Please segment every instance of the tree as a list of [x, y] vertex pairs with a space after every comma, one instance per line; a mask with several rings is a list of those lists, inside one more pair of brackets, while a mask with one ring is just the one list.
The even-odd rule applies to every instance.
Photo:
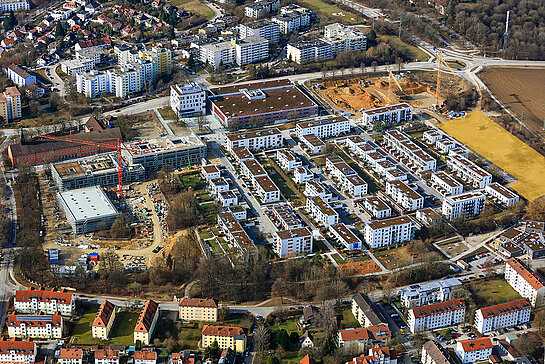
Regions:
[[193, 53], [191, 53], [188, 59], [187, 63], [187, 67], [194, 71], [195, 69], [196, 63], [194, 58]]
[[3, 26], [5, 31], [7, 32], [12, 30], [17, 24], [17, 21], [14, 14], [13, 10], [10, 10], [9, 14], [8, 15], [4, 20]]
[[204, 126], [208, 124], [207, 120], [205, 116], [202, 115], [197, 117], [197, 122], [198, 128], [199, 130], [203, 130]]
[[205, 349], [203, 355], [205, 359], [211, 358], [212, 359], [216, 359], [220, 357], [221, 352], [217, 341], [214, 341], [211, 345], [206, 348]]
[[334, 301], [324, 301], [320, 307], [318, 317], [318, 324], [320, 327], [328, 336], [334, 333], [337, 328], [337, 321]]
[[376, 73], [377, 71], [378, 63], [375, 61], [374, 60], [371, 64], [372, 69], [373, 67], [373, 72]]
[[541, 197], [530, 202], [527, 209], [526, 218], [530, 220], [541, 221], [545, 221], [545, 198]]
[[112, 225], [110, 229], [110, 235], [114, 238], [130, 238], [131, 232], [130, 228], [131, 218], [126, 215], [119, 215], [116, 219]]
[[299, 342], [299, 336], [297, 332], [293, 332], [291, 333], [289, 338], [291, 343], [296, 344]]
[[270, 342], [270, 331], [263, 320], [258, 322], [254, 335], [255, 347], [256, 351], [260, 353], [264, 351], [269, 348]]
[[542, 353], [543, 341], [534, 333], [529, 333], [521, 335], [517, 340], [515, 340], [512, 344], [515, 349], [521, 354], [527, 356], [536, 356]]
[[367, 39], [369, 43], [373, 44], [377, 43], [376, 42], [377, 35], [374, 29], [371, 29], [369, 33], [367, 35]]
[[284, 328], [276, 333], [275, 339], [277, 344], [278, 345], [282, 348], [286, 350], [289, 350], [290, 340], [289, 336]]
[[60, 38], [64, 37], [65, 33], [65, 30], [62, 23], [59, 21], [58, 21], [56, 26], [55, 33], [55, 37], [59, 37]]

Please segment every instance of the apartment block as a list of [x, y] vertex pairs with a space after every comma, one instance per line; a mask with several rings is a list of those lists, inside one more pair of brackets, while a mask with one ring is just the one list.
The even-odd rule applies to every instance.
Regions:
[[299, 139], [306, 135], [312, 134], [322, 139], [339, 136], [350, 132], [350, 123], [348, 119], [344, 117], [330, 117], [330, 118], [299, 122], [296, 125], [296, 133]]
[[308, 197], [319, 197], [326, 203], [331, 201], [333, 197], [332, 193], [326, 186], [319, 182], [313, 181], [309, 181], [305, 183], [305, 189], [304, 194]]
[[511, 258], [507, 260], [505, 270], [505, 279], [511, 286], [516, 291], [524, 298], [528, 298], [533, 306], [539, 306], [543, 304], [543, 302], [545, 291], [545, 281], [537, 273], [533, 271], [516, 258]]
[[244, 176], [251, 180], [253, 186], [255, 187], [256, 183], [256, 178], [258, 177], [267, 176], [267, 173], [256, 159], [248, 159], [241, 163], [241, 170]]
[[253, 242], [246, 232], [242, 227], [237, 219], [232, 213], [222, 213], [218, 215], [218, 225], [223, 232], [225, 234], [229, 244], [233, 247], [236, 248], [239, 253], [243, 253], [256, 248]]
[[109, 336], [111, 330], [117, 314], [117, 308], [109, 301], [105, 300], [100, 306], [98, 310], [97, 314], [92, 324], [92, 337], [97, 338], [103, 340], [107, 340]]
[[265, 211], [267, 217], [268, 217], [278, 230], [289, 230], [303, 227], [302, 222], [292, 209], [287, 205], [287, 204], [284, 203], [280, 204], [274, 205]]
[[457, 342], [456, 349], [456, 353], [462, 364], [476, 363], [486, 361], [488, 361], [492, 353], [493, 345], [492, 340], [488, 337], [482, 337], [477, 339], [469, 340], [461, 340]]
[[246, 4], [244, 8], [245, 12], [245, 16], [251, 18], [259, 18], [268, 15], [273, 12], [277, 11], [280, 4], [280, 0], [257, 0], [252, 3]]
[[424, 198], [404, 182], [399, 180], [395, 180], [386, 183], [386, 194], [390, 196], [398, 205], [406, 211], [412, 211], [420, 209], [424, 207]]
[[466, 302], [462, 299], [452, 300], [413, 308], [408, 311], [408, 326], [412, 333], [414, 333], [436, 329], [440, 328], [453, 326], [464, 322], [466, 307]]
[[64, 328], [62, 315], [56, 314], [52, 315], [38, 314], [16, 314], [15, 312], [7, 316], [6, 324], [8, 332], [8, 337], [13, 338], [28, 338], [44, 340], [59, 339], [63, 338], [63, 328]]
[[362, 204], [366, 212], [370, 218], [379, 219], [387, 218], [391, 216], [391, 208], [379, 197], [374, 195], [363, 199], [360, 203]]
[[83, 350], [80, 348], [61, 348], [59, 354], [59, 358], [58, 363], [61, 364], [83, 364]]
[[263, 204], [267, 203], [271, 203], [279, 201], [281, 196], [279, 188], [275, 185], [271, 178], [268, 175], [266, 176], [255, 177], [256, 184], [254, 185], [256, 194], [259, 198], [261, 203]]
[[240, 164], [246, 160], [253, 159], [254, 159], [254, 155], [250, 152], [248, 148], [244, 147], [234, 147], [229, 151], [233, 154], [232, 155], [236, 162]]
[[386, 344], [391, 337], [391, 332], [386, 324], [375, 325], [362, 328], [351, 328], [339, 330], [337, 336], [337, 344], [344, 352], [351, 353], [357, 352], [359, 353], [364, 351], [375, 344]]
[[444, 171], [440, 171], [432, 174], [431, 179], [432, 184], [436, 190], [444, 196], [449, 196], [461, 194], [463, 191], [463, 185], [450, 175]]
[[243, 39], [239, 40], [233, 40], [232, 42], [235, 48], [235, 61], [237, 65], [241, 66], [253, 63], [262, 61], [268, 58], [269, 54], [269, 40], [258, 36], [248, 36]]
[[8, 340], [3, 337], [0, 337], [0, 362], [8, 364], [30, 364], [35, 363], [36, 359], [37, 351], [36, 343], [32, 341], [28, 340], [18, 340], [14, 338]]
[[451, 357], [447, 350], [441, 346], [438, 342], [432, 340], [428, 340], [422, 347], [422, 351], [421, 360], [422, 364], [457, 364]]
[[22, 112], [21, 95], [16, 87], [7, 87], [5, 91], [0, 95], [0, 116], [3, 118], [4, 122], [22, 117]]
[[347, 364], [374, 363], [372, 364], [397, 364], [398, 362], [397, 355], [395, 351], [386, 346], [381, 346], [377, 344], [370, 348], [367, 355], [363, 354], [357, 357], [354, 357], [353, 360], [347, 362]]
[[299, 184], [303, 184], [307, 182], [312, 181], [314, 178], [314, 174], [306, 167], [299, 167], [294, 170], [293, 179], [295, 183]]
[[302, 64], [314, 62], [319, 62], [325, 60], [333, 59], [333, 49], [332, 45], [320, 39], [315, 40], [303, 41], [288, 43], [287, 48], [287, 58], [295, 63]]
[[204, 181], [208, 182], [213, 179], [219, 179], [221, 176], [221, 172], [219, 168], [215, 165], [203, 165], [201, 168], [201, 176], [206, 180]]
[[293, 228], [295, 229], [276, 231], [273, 236], [274, 244], [274, 249], [278, 256], [282, 257], [304, 253], [312, 253], [313, 237], [311, 231], [305, 227]]
[[227, 147], [228, 151], [232, 152], [234, 148], [245, 147], [251, 152], [266, 149], [278, 148], [282, 146], [283, 142], [283, 136], [279, 129], [275, 128], [268, 129], [264, 129], [253, 131], [245, 131], [226, 133], [227, 143]]
[[435, 129], [429, 129], [431, 130], [424, 131], [422, 136], [425, 143], [429, 144], [430, 145], [435, 145], [436, 142], [445, 138], [445, 135], [441, 132]]
[[362, 243], [360, 239], [343, 223], [332, 225], [329, 226], [329, 233], [335, 238], [337, 242], [341, 243], [346, 249], [351, 250], [358, 249], [362, 249]]
[[281, 33], [288, 34], [303, 27], [308, 27], [311, 23], [311, 18], [312, 12], [308, 9], [294, 4], [290, 4], [285, 6], [280, 9], [280, 14], [273, 16], [271, 20], [279, 25]]
[[316, 196], [317, 197], [311, 197], [307, 199], [306, 208], [307, 210], [316, 222], [325, 227], [328, 227], [335, 224], [339, 223], [339, 216], [337, 212], [327, 203], [320, 197]]
[[216, 199], [218, 200], [220, 205], [224, 208], [226, 207], [238, 205], [239, 201], [238, 200], [238, 196], [232, 191], [223, 191], [225, 192], [221, 192], [216, 195]]
[[54, 289], [48, 290], [41, 288], [35, 289], [30, 287], [26, 290], [17, 290], [14, 300], [14, 307], [17, 312], [22, 313], [37, 313], [42, 312], [46, 314], [56, 314], [57, 312], [64, 316], [70, 316], [74, 313], [75, 307], [75, 300], [73, 297], [72, 293], [67, 292], [63, 289], [59, 290]]
[[150, 345], [153, 334], [157, 320], [159, 316], [159, 306], [156, 302], [151, 300], [147, 300], [142, 307], [134, 329], [134, 343], [139, 343], [142, 345]]
[[449, 278], [420, 284], [416, 284], [400, 289], [400, 300], [406, 308], [412, 308], [455, 299], [456, 294], [463, 291], [462, 283], [456, 278]]
[[316, 136], [312, 134], [307, 134], [309, 135], [304, 135], [301, 139], [304, 145], [307, 149], [309, 153], [310, 154], [318, 154], [322, 153], [325, 149], [325, 144], [321, 139]]
[[407, 215], [380, 220], [372, 221], [366, 224], [364, 230], [364, 238], [369, 248], [373, 249], [391, 245], [410, 241], [414, 238], [415, 224], [413, 220]]
[[215, 342], [217, 342], [220, 349], [230, 349], [238, 353], [243, 353], [246, 349], [246, 335], [241, 327], [224, 326], [204, 325], [201, 334], [201, 346], [204, 348], [208, 347]]
[[120, 364], [120, 355], [119, 350], [114, 350], [110, 348], [112, 347], [108, 347], [104, 349], [99, 349], [95, 350], [94, 355], [94, 363], [97, 364]]
[[206, 114], [206, 92], [200, 86], [193, 82], [189, 83], [183, 84], [175, 84], [170, 87], [170, 106], [171, 108], [179, 118], [184, 117], [188, 117]]
[[277, 153], [277, 162], [281, 169], [288, 172], [294, 171], [296, 169], [302, 167], [302, 162], [295, 154], [288, 150], [278, 150]]
[[332, 45], [334, 54], [345, 52], [362, 51], [367, 49], [367, 38], [362, 31], [357, 28], [339, 23], [325, 25], [324, 32], [324, 40]]
[[146, 348], [144, 349], [135, 351], [134, 354], [134, 364], [156, 364], [157, 362], [157, 352], [153, 351], [155, 350], [150, 348]]
[[417, 145], [416, 145], [406, 133], [398, 130], [391, 130], [384, 133], [384, 142], [391, 152], [398, 154], [408, 167], [418, 171], [425, 171], [429, 170], [434, 171], [436, 168], [436, 160]]
[[227, 65], [235, 63], [235, 48], [233, 44], [227, 40], [223, 42], [211, 43], [205, 44], [199, 47], [199, 57], [200, 61], [204, 63], [209, 65], [214, 68], [217, 68], [221, 65]]
[[1, 1], [0, 2], [0, 12], [5, 13], [5, 12], [22, 10], [26, 10], [30, 9], [30, 5], [29, 1], [25, 0], [3, 0]]
[[520, 196], [508, 188], [496, 182], [490, 184], [485, 187], [484, 191], [488, 196], [502, 204], [508, 207], [512, 206], [519, 202]]
[[378, 123], [385, 124], [395, 124], [405, 122], [412, 120], [413, 114], [413, 107], [406, 103], [401, 103], [380, 107], [374, 108], [366, 110], [362, 110], [362, 123], [365, 125], [371, 126]]
[[502, 328], [511, 327], [523, 324], [530, 322], [531, 310], [532, 306], [528, 298], [516, 300], [478, 309], [475, 313], [474, 325], [479, 332], [483, 334]]
[[248, 23], [243, 23], [239, 25], [239, 34], [241, 39], [244, 39], [248, 37], [257, 36], [273, 42], [278, 42], [279, 40], [280, 26], [276, 23], [272, 21], [265, 19], [261, 19], [256, 21]]
[[387, 320], [384, 318], [379, 316], [380, 311], [378, 310], [376, 306], [367, 295], [361, 293], [357, 293], [352, 297], [351, 310], [354, 317], [360, 324], [363, 327], [376, 326], [384, 324], [387, 324]]
[[468, 218], [477, 216], [481, 213], [485, 206], [486, 198], [481, 192], [467, 192], [454, 196], [448, 196], [444, 199], [442, 207], [442, 213], [449, 221], [453, 221], [462, 217]]
[[368, 188], [367, 183], [341, 158], [336, 155], [326, 158], [326, 169], [337, 182], [342, 191], [349, 193], [353, 197], [360, 197], [363, 195], [367, 194]]
[[198, 298], [184, 298], [186, 297], [180, 299], [179, 304], [179, 317], [181, 321], [189, 322], [194, 321], [201, 321], [216, 322], [218, 313], [218, 306], [216, 302], [212, 299]]
[[480, 189], [484, 189], [488, 185], [492, 183], [492, 175], [483, 169], [472, 162], [467, 158], [461, 155], [456, 153], [451, 155], [450, 152], [447, 161], [447, 166], [460, 178], [467, 183], [471, 184], [475, 188]]
[[8, 78], [19, 87], [25, 86], [29, 86], [36, 83], [36, 75], [29, 73], [26, 69], [21, 66], [17, 64], [10, 64], [5, 70]]

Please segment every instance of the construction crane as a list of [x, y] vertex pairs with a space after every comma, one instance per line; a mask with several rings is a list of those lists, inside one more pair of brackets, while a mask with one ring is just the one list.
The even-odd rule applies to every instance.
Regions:
[[115, 144], [113, 144], [106, 142], [101, 143], [84, 140], [77, 140], [64, 137], [60, 137], [42, 134], [41, 134], [36, 136], [39, 137], [54, 140], [62, 141], [93, 146], [98, 146], [103, 148], [112, 149], [117, 151], [118, 177], [118, 189], [120, 198], [123, 198], [123, 191], [122, 172], [123, 174], [121, 151], [123, 150], [136, 153], [139, 151], [123, 147], [121, 145], [122, 140], [119, 138], [115, 138]]
[[442, 53], [439, 51], [435, 54], [437, 55], [438, 67], [437, 81], [436, 92], [436, 102], [435, 104], [437, 109], [439, 106], [440, 84], [441, 78], [441, 73], [442, 71], [441, 64], [444, 64], [454, 75], [455, 73], [452, 69], [442, 57]]
[[404, 91], [403, 90], [400, 84], [394, 76], [393, 73], [387, 65], [386, 68], [388, 70], [389, 74], [388, 95], [387, 94], [388, 102], [390, 105], [391, 103], [391, 80], [393, 79], [395, 83], [396, 83], [400, 90], [400, 91]]

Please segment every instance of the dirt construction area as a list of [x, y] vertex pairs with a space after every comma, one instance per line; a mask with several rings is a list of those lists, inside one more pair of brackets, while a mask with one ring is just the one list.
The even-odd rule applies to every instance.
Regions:
[[545, 68], [511, 68], [494, 67], [485, 69], [478, 74], [482, 81], [487, 85], [494, 96], [506, 107], [519, 117], [524, 111], [524, 122], [530, 129], [544, 137], [543, 124], [545, 116], [545, 112], [543, 96], [545, 93]]
[[364, 260], [366, 261], [352, 262], [339, 265], [339, 268], [348, 276], [353, 276], [366, 274], [380, 272], [381, 268], [372, 260]]
[[460, 118], [450, 120], [439, 125], [440, 128], [517, 179], [518, 180], [509, 186], [527, 199], [531, 201], [545, 194], [545, 185], [542, 180], [545, 175], [545, 157], [508, 132], [479, 111], [475, 111]]

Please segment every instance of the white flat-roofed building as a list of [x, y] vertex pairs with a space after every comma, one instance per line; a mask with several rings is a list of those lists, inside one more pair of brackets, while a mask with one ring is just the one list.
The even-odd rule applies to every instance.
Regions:
[[333, 46], [333, 50], [334, 54], [345, 52], [362, 51], [367, 48], [367, 38], [362, 31], [355, 27], [344, 25], [340, 23], [333, 23], [325, 26], [324, 31], [324, 39]]
[[453, 196], [448, 196], [444, 199], [442, 207], [442, 213], [449, 221], [453, 221], [461, 217], [469, 218], [478, 216], [481, 213], [485, 206], [486, 198], [484, 194], [472, 191]]
[[260, 19], [253, 22], [239, 24], [239, 35], [241, 39], [253, 36], [257, 36], [273, 42], [279, 42], [280, 25], [276, 23], [267, 19]]
[[201, 167], [201, 174], [204, 179], [208, 182], [213, 179], [217, 179], [221, 177], [221, 172], [219, 168], [215, 165], [205, 165]]
[[362, 110], [362, 120], [363, 124], [371, 126], [377, 123], [392, 124], [404, 122], [412, 120], [413, 114], [413, 107], [406, 103], [401, 103], [380, 107], [374, 108], [366, 110]]
[[511, 286], [516, 291], [523, 297], [528, 298], [533, 306], [539, 306], [543, 304], [545, 289], [545, 282], [538, 274], [527, 267], [517, 258], [511, 258], [507, 260], [505, 270], [505, 279]]
[[223, 65], [227, 65], [235, 63], [235, 47], [229, 40], [224, 42], [220, 42], [205, 44], [199, 47], [200, 54], [199, 55], [199, 59], [204, 63], [208, 64], [214, 68], [218, 68], [220, 64]]
[[236, 64], [240, 66], [257, 62], [267, 59], [269, 55], [269, 40], [258, 36], [249, 36], [245, 38], [240, 40], [231, 40], [234, 44], [235, 50], [235, 60]]
[[279, 230], [290, 230], [303, 227], [302, 223], [293, 210], [285, 203], [280, 203], [282, 204], [275, 205], [269, 208], [267, 216], [269, 216], [275, 226], [277, 226]]
[[252, 3], [246, 4], [244, 10], [245, 8], [245, 16], [251, 18], [257, 18], [268, 15], [273, 12], [277, 11], [281, 1], [275, 0], [257, 0]]
[[0, 337], [0, 362], [7, 364], [30, 364], [35, 363], [36, 359], [37, 352], [36, 343], [32, 341], [28, 340], [18, 340], [14, 338], [8, 340], [3, 337]]
[[225, 178], [221, 177], [222, 178], [217, 178], [209, 180], [208, 185], [210, 192], [212, 195], [216, 195], [222, 192], [224, 192], [229, 191], [230, 187], [228, 182]]
[[366, 224], [364, 230], [364, 235], [365, 241], [371, 249], [387, 246], [398, 243], [407, 242], [414, 238], [415, 224], [413, 220], [407, 215], [380, 220], [372, 221]]
[[178, 117], [187, 117], [206, 114], [206, 92], [198, 84], [191, 82], [192, 83], [180, 84], [175, 84], [170, 87], [170, 106]]
[[323, 185], [322, 183], [314, 181], [308, 181], [305, 185], [305, 189], [304, 194], [308, 197], [319, 197], [326, 203], [331, 201], [333, 197], [332, 192]]
[[442, 139], [437, 141], [435, 145], [435, 148], [440, 152], [446, 154], [451, 150], [457, 147], [458, 146], [455, 142], [448, 138], [444, 138]]
[[277, 148], [281, 147], [283, 143], [283, 139], [282, 134], [278, 128], [270, 128], [268, 129], [262, 129], [254, 131], [243, 131], [227, 133], [226, 135], [227, 141], [227, 148], [229, 152], [238, 147], [245, 147], [251, 152], [264, 149]]
[[432, 183], [437, 190], [444, 196], [449, 196], [461, 194], [463, 191], [463, 185], [447, 173], [443, 171], [440, 171], [432, 174], [431, 179]]
[[105, 223], [107, 227], [111, 226], [118, 215], [117, 210], [102, 189], [97, 186], [83, 188], [57, 193], [57, 200], [67, 219], [72, 228], [73, 234], [82, 234], [98, 230], [98, 226], [101, 222]]
[[357, 146], [363, 145], [367, 143], [360, 135], [353, 135], [348, 137], [345, 140], [345, 144], [351, 152], [355, 152]]
[[449, 278], [420, 284], [416, 284], [400, 289], [400, 301], [408, 308], [412, 308], [431, 304], [451, 300], [455, 298], [454, 295], [462, 290], [463, 290], [461, 281], [456, 278]]
[[458, 153], [452, 154], [452, 156], [449, 152], [449, 156], [447, 162], [447, 166], [459, 176], [463, 180], [469, 183], [474, 187], [479, 189], [483, 189], [492, 182], [492, 175], [488, 172], [483, 169], [472, 162], [467, 158]]
[[440, 214], [435, 211], [431, 208], [422, 208], [424, 209], [417, 210], [416, 213], [416, 219], [423, 224], [427, 226], [431, 226], [436, 224], [440, 222], [441, 218]]
[[316, 196], [317, 197], [310, 197], [307, 199], [306, 208], [314, 220], [325, 227], [339, 223], [339, 216], [337, 212], [328, 204], [320, 197]]
[[417, 210], [423, 208], [424, 204], [424, 198], [419, 194], [407, 185], [404, 181], [395, 180], [386, 183], [386, 192], [395, 202], [401, 206], [404, 210], [409, 211]]
[[299, 167], [294, 170], [294, 174], [293, 178], [294, 182], [298, 184], [302, 184], [310, 181], [313, 180], [314, 176], [313, 172], [312, 172], [306, 167]]
[[402, 159], [406, 159], [406, 164], [410, 167], [419, 171], [434, 170], [436, 169], [436, 160], [414, 143], [406, 133], [398, 130], [391, 130], [384, 133], [384, 142], [391, 151], [401, 155]]
[[456, 349], [456, 353], [462, 364], [476, 363], [481, 362], [487, 362], [492, 354], [493, 345], [492, 340], [488, 337], [482, 337], [477, 339], [469, 340], [461, 340], [457, 342]]
[[244, 175], [252, 181], [252, 185], [255, 187], [256, 182], [255, 179], [262, 176], [267, 176], [266, 172], [261, 165], [256, 159], [250, 159], [243, 161], [241, 164], [241, 170]]
[[450, 150], [448, 153], [448, 157], [452, 157], [454, 155], [459, 155], [467, 159], [468, 157], [469, 159], [469, 154], [468, 150], [460, 146]]
[[57, 314], [53, 315], [46, 315], [42, 313], [36, 314], [13, 314], [7, 316], [6, 324], [8, 331], [8, 337], [13, 338], [19, 338], [48, 339], [61, 339], [63, 336], [63, 320], [62, 316]]
[[524, 297], [524, 299], [501, 303], [497, 305], [482, 308], [477, 310], [475, 313], [474, 325], [479, 332], [483, 334], [502, 328], [512, 327], [517, 325], [521, 325], [530, 322], [531, 312], [532, 305], [528, 299]]
[[343, 223], [338, 223], [340, 224], [329, 225], [329, 231], [334, 238], [345, 247], [349, 250], [360, 249], [362, 248], [362, 243], [360, 239]]
[[243, 253], [255, 250], [255, 246], [251, 238], [247, 234], [238, 221], [232, 213], [227, 212], [218, 214], [218, 225], [223, 232], [226, 236], [229, 244], [237, 249], [238, 253]]
[[278, 163], [282, 170], [289, 172], [294, 170], [302, 166], [302, 161], [297, 158], [295, 154], [288, 150], [277, 150], [277, 159]]
[[360, 176], [356, 175], [350, 175], [346, 176], [340, 180], [340, 185], [342, 190], [349, 194], [351, 197], [355, 198], [360, 197], [367, 194], [368, 186], [366, 182]]
[[254, 188], [255, 186], [257, 196], [259, 197], [262, 203], [269, 203], [276, 202], [280, 200], [280, 191], [279, 189], [270, 178], [268, 175], [266, 176], [262, 176], [254, 178], [256, 182]]
[[375, 169], [380, 176], [385, 176], [388, 171], [392, 170], [397, 168], [396, 165], [391, 162], [387, 160], [379, 162], [377, 162], [375, 166]]
[[509, 207], [514, 205], [519, 202], [520, 196], [506, 187], [495, 182], [486, 186], [484, 191], [486, 194], [500, 202], [500, 203]]
[[371, 142], [366, 142], [362, 144], [355, 145], [352, 150], [350, 143], [351, 145], [351, 141], [349, 137], [347, 140], [347, 144], [349, 147], [356, 155], [365, 160], [367, 155], [371, 153], [375, 153], [377, 150], [376, 146], [370, 143]]
[[48, 314], [54, 314], [58, 312], [64, 316], [70, 316], [74, 313], [75, 307], [75, 299], [73, 298], [73, 294], [68, 292], [63, 289], [59, 290], [53, 289], [49, 290], [45, 290], [41, 288], [35, 289], [31, 287], [25, 290], [17, 290], [14, 300], [14, 307], [17, 312], [24, 313], [37, 313], [42, 312]]
[[240, 205], [235, 205], [237, 206], [230, 206], [225, 209], [225, 211], [232, 214], [236, 219], [237, 220], [245, 220], [247, 217], [247, 212], [245, 207]]
[[432, 340], [428, 340], [422, 347], [422, 351], [421, 360], [422, 364], [456, 364], [454, 360], [450, 356], [447, 350], [440, 345], [439, 343]]
[[316, 39], [314, 40], [300, 41], [287, 44], [287, 58], [295, 63], [302, 64], [332, 59], [333, 57], [333, 49], [332, 45], [320, 39]]
[[388, 181], [397, 181], [395, 180], [403, 181], [407, 181], [408, 177], [407, 173], [403, 172], [403, 171], [396, 167], [395, 169], [388, 170], [386, 171], [384, 176], [387, 182]]
[[297, 122], [296, 127], [296, 133], [299, 139], [306, 135], [312, 134], [321, 139], [324, 139], [341, 135], [350, 132], [350, 123], [348, 119], [344, 117], [331, 117], [323, 119], [323, 118], [310, 121]]
[[217, 194], [217, 199], [222, 207], [227, 207], [237, 205], [239, 203], [237, 195], [232, 191], [224, 191], [226, 192], [221, 192]]
[[0, 12], [5, 12], [22, 10], [26, 10], [30, 9], [29, 1], [25, 0], [3, 0], [1, 1], [0, 2]]
[[465, 321], [466, 303], [462, 298], [413, 308], [408, 311], [408, 326], [412, 333], [416, 333], [446, 327], [457, 325]]
[[78, 60], [73, 59], [71, 60], [66, 60], [61, 62], [61, 70], [68, 75], [74, 76], [79, 73], [84, 72], [88, 72], [94, 69], [96, 64], [93, 60], [88, 59], [84, 59]]
[[308, 228], [304, 227], [274, 232], [274, 251], [281, 257], [304, 253], [311, 253], [312, 249], [313, 239], [312, 234]]
[[254, 155], [250, 152], [248, 148], [244, 147], [235, 147], [230, 150], [232, 155], [236, 162], [237, 163], [241, 164], [243, 162], [247, 160], [254, 159]]
[[319, 138], [312, 134], [308, 134], [310, 135], [305, 135], [300, 139], [309, 151], [310, 154], [319, 154], [323, 152], [325, 148], [325, 143]]
[[361, 202], [364, 208], [370, 216], [371, 218], [380, 219], [386, 218], [391, 216], [391, 208], [379, 197], [374, 195], [363, 199]]
[[436, 142], [444, 138], [445, 136], [444, 134], [435, 129], [431, 129], [424, 132], [423, 133], [423, 139], [427, 144], [431, 145], [435, 145]]
[[381, 152], [376, 151], [369, 153], [365, 154], [365, 159], [366, 163], [368, 163], [371, 168], [376, 168], [377, 163], [381, 162], [386, 160], [386, 156]]
[[342, 191], [349, 193], [353, 197], [360, 197], [367, 194], [368, 186], [366, 182], [347, 164], [339, 156], [336, 155], [326, 158], [326, 169], [337, 182]]

